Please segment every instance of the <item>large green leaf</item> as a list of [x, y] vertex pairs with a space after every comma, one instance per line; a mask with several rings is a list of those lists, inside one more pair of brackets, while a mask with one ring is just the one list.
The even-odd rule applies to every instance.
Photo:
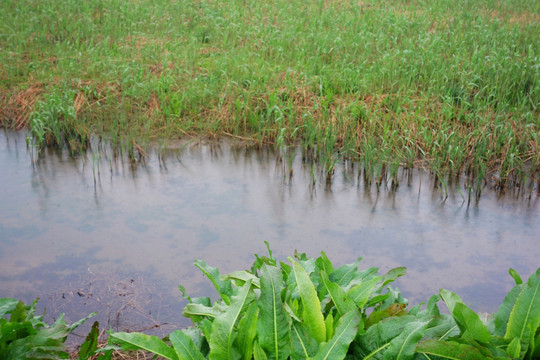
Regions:
[[6, 344], [21, 338], [37, 334], [37, 329], [35, 329], [29, 321], [19, 322], [10, 322], [6, 319], [0, 319], [0, 344]]
[[86, 360], [92, 356], [93, 356], [98, 347], [99, 328], [99, 324], [96, 320], [93, 325], [85, 340], [81, 345], [78, 352], [79, 360]]
[[440, 290], [440, 295], [447, 305], [450, 312], [463, 335], [469, 336], [473, 339], [485, 343], [489, 343], [491, 339], [491, 334], [475, 312], [466, 306], [458, 295], [450, 291], [443, 289]]
[[320, 257], [316, 259], [316, 264], [319, 269], [320, 270], [324, 270], [326, 273], [331, 275], [334, 271], [334, 269], [333, 265], [326, 255], [323, 251], [321, 251], [321, 255]]
[[456, 294], [450, 291], [445, 289], [441, 289], [439, 293], [441, 297], [446, 304], [451, 313], [453, 313], [455, 305], [457, 302], [463, 303], [463, 300]]
[[257, 327], [258, 338], [260, 346], [264, 349], [269, 359], [287, 359], [290, 353], [290, 319], [284, 308], [281, 298], [281, 292], [284, 288], [281, 270], [273, 266], [263, 265], [261, 269], [261, 290], [258, 302], [260, 311], [260, 318]]
[[508, 322], [510, 315], [518, 297], [525, 285], [516, 285], [512, 289], [506, 296], [498, 310], [495, 317], [495, 326], [494, 335], [499, 336], [503, 336], [506, 332]]
[[348, 292], [349, 297], [355, 302], [358, 308], [362, 309], [366, 304], [377, 287], [377, 286], [381, 279], [381, 277], [377, 276], [372, 278], [350, 288]]
[[39, 333], [38, 334], [15, 340], [6, 347], [0, 349], [0, 359], [5, 360], [14, 360], [27, 359], [31, 360], [38, 359], [66, 359], [70, 357], [65, 351], [64, 341], [56, 339], [50, 339]]
[[293, 270], [296, 281], [302, 302], [303, 320], [309, 333], [319, 344], [326, 340], [326, 328], [319, 299], [315, 288], [308, 275], [302, 266], [291, 258], [289, 260], [293, 266]]
[[392, 340], [389, 347], [384, 353], [383, 360], [408, 360], [413, 358], [417, 343], [421, 340], [424, 335], [426, 328], [430, 321], [415, 321], [407, 324], [400, 335]]
[[108, 342], [111, 344], [118, 344], [125, 350], [145, 350], [170, 360], [178, 360], [178, 357], [174, 349], [170, 347], [162, 340], [156, 336], [139, 333], [131, 333], [120, 332], [116, 333], [110, 333]]
[[462, 303], [457, 302], [452, 313], [456, 322], [462, 331], [466, 331], [470, 334], [472, 338], [478, 341], [485, 343], [490, 343], [491, 335], [486, 327], [482, 322], [477, 314], [472, 310]]
[[257, 341], [255, 341], [254, 344], [253, 352], [253, 356], [254, 360], [266, 360], [267, 358], [267, 357], [264, 351]]
[[434, 338], [440, 340], [444, 340], [454, 336], [459, 335], [460, 331], [459, 328], [452, 317], [445, 314], [442, 315], [430, 316], [432, 319], [429, 327], [426, 331], [425, 336], [429, 338]]
[[380, 358], [380, 353], [388, 347], [391, 341], [402, 333], [407, 324], [416, 320], [414, 316], [407, 315], [400, 317], [391, 317], [377, 323], [358, 336], [357, 340], [353, 343], [354, 351], [357, 358]]
[[205, 360], [205, 358], [198, 347], [194, 343], [190, 336], [179, 330], [174, 330], [169, 336], [170, 341], [177, 355], [180, 360]]
[[531, 345], [528, 350], [528, 359], [531, 360], [536, 359], [540, 359], [540, 328], [536, 330], [536, 334], [533, 341], [532, 340]]
[[340, 316], [348, 312], [357, 308], [353, 300], [351, 300], [345, 291], [337, 284], [329, 280], [327, 273], [323, 269], [320, 272], [322, 282], [328, 293]]
[[507, 330], [504, 336], [507, 340], [516, 338], [520, 339], [522, 353], [526, 352], [531, 343], [534, 339], [535, 332], [540, 323], [540, 268], [535, 274], [531, 275], [525, 287], [521, 292], [518, 297], [510, 315], [508, 322]]
[[366, 328], [367, 328], [387, 318], [397, 316], [402, 316], [407, 315], [406, 304], [402, 303], [395, 303], [382, 310], [377, 310], [372, 312], [366, 320]]
[[350, 344], [355, 338], [360, 322], [360, 314], [357, 309], [353, 309], [342, 316], [332, 338], [327, 342], [321, 344], [319, 350], [313, 360], [337, 360], [344, 359], [347, 353]]
[[341, 287], [345, 287], [357, 276], [358, 270], [358, 265], [363, 258], [359, 257], [354, 264], [346, 264], [341, 266], [333, 271], [330, 275], [330, 280], [336, 283]]
[[236, 281], [236, 283], [240, 282], [239, 286], [242, 286], [247, 280], [251, 279], [252, 281], [252, 286], [257, 287], [255, 288], [260, 288], [260, 283], [259, 278], [254, 275], [252, 273], [245, 270], [241, 270], [243, 271], [234, 271], [230, 273], [226, 276], [227, 279], [231, 279]]
[[516, 337], [509, 343], [506, 349], [506, 353], [513, 358], [519, 358], [521, 353], [521, 343], [517, 337]]
[[19, 300], [8, 298], [0, 298], [0, 317], [2, 317], [6, 314], [14, 310], [19, 302]]
[[451, 341], [441, 341], [433, 339], [419, 342], [416, 346], [416, 352], [426, 355], [426, 359], [428, 359], [432, 356], [436, 356], [443, 359], [460, 360], [478, 360], [491, 359], [481, 354], [479, 350], [470, 345]]
[[210, 360], [240, 359], [242, 355], [233, 345], [234, 340], [237, 334], [235, 327], [242, 313], [249, 303], [254, 300], [254, 295], [251, 289], [251, 280], [248, 280], [243, 287], [239, 290], [238, 294], [231, 299], [231, 304], [225, 312], [217, 316], [213, 323], [211, 336], [209, 341], [210, 349]]
[[319, 344], [308, 333], [302, 323], [297, 322], [293, 321], [291, 328], [291, 341], [292, 345], [291, 356], [290, 354], [292, 360], [303, 360], [307, 359], [316, 354], [319, 347]]
[[258, 305], [255, 301], [248, 306], [239, 322], [237, 327], [238, 335], [235, 340], [235, 343], [242, 355], [243, 360], [248, 360], [252, 359], [253, 353], [253, 346], [257, 333], [257, 328], [259, 309]]
[[212, 319], [222, 313], [215, 307], [209, 307], [201, 304], [193, 303], [187, 303], [183, 310], [183, 315], [191, 319], [195, 322], [199, 322], [204, 318], [210, 318]]
[[384, 275], [382, 279], [382, 283], [380, 289], [382, 290], [385, 286], [394, 281], [398, 278], [405, 275], [407, 270], [406, 267], [397, 267], [390, 270]]
[[220, 278], [220, 274], [218, 269], [214, 267], [209, 266], [205, 261], [198, 259], [194, 261], [194, 265], [200, 269], [211, 281], [221, 297], [227, 305], [230, 305], [230, 297], [232, 294], [232, 288], [230, 280], [222, 281]]

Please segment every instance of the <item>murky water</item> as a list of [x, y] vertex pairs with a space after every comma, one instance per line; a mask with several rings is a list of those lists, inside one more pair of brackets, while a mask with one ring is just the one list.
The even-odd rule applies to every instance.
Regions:
[[453, 190], [445, 201], [428, 176], [416, 171], [409, 182], [404, 179], [397, 191], [366, 189], [355, 167], [339, 166], [330, 187], [320, 182], [313, 186], [311, 169], [303, 167], [298, 155], [293, 163], [294, 177], [288, 178], [288, 168], [269, 150], [251, 151], [226, 145], [218, 146], [199, 145], [172, 152], [162, 160], [152, 153], [145, 163], [135, 166], [126, 161], [116, 160], [108, 153], [91, 153], [75, 159], [60, 151], [48, 151], [37, 160], [27, 148], [23, 134], [1, 132], [0, 140], [0, 296], [14, 297], [29, 301], [38, 296], [52, 318], [64, 311], [71, 322], [94, 310], [100, 310], [99, 320], [120, 330], [128, 326], [136, 330], [167, 322], [177, 327], [189, 324], [180, 315], [184, 304], [176, 285], [183, 284], [191, 296], [215, 296], [211, 285], [192, 264], [195, 258], [204, 259], [223, 273], [250, 267], [254, 253], [266, 254], [265, 240], [270, 243], [275, 255], [283, 261], [296, 250], [316, 257], [322, 249], [335, 264], [349, 263], [362, 256], [361, 267], [378, 266], [382, 273], [396, 266], [406, 266], [409, 274], [395, 282], [412, 304], [425, 301], [442, 287], [457, 292], [475, 311], [494, 312], [513, 283], [507, 272], [511, 266], [526, 278], [540, 266], [540, 208], [536, 189], [529, 197], [501, 197], [485, 189], [479, 202], [468, 206], [462, 195]]

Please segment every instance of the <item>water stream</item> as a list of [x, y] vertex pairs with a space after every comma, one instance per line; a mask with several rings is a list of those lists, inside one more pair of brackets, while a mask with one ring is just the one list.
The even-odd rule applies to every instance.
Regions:
[[447, 199], [426, 172], [402, 173], [403, 179], [395, 192], [383, 187], [380, 192], [363, 184], [356, 165], [339, 164], [330, 187], [318, 180], [314, 186], [311, 166], [303, 166], [300, 155], [293, 160], [294, 175], [290, 178], [288, 165], [278, 160], [271, 149], [256, 150], [228, 145], [190, 145], [159, 156], [151, 152], [143, 163], [134, 164], [105, 151], [73, 157], [66, 151], [46, 150], [38, 156], [26, 146], [25, 134], [0, 132], [0, 297], [17, 297], [28, 302], [40, 295], [40, 306], [45, 307], [51, 319], [65, 311], [68, 321], [74, 321], [92, 311], [99, 310], [98, 320], [119, 330], [142, 330], [156, 324], [166, 333], [172, 327], [189, 325], [180, 315], [184, 303], [176, 286], [183, 284], [191, 296], [216, 296], [210, 284], [193, 265], [194, 259], [203, 259], [224, 273], [249, 267], [254, 259], [253, 253], [266, 254], [264, 241], [268, 241], [276, 257], [284, 261], [297, 250], [316, 257], [322, 249], [337, 266], [363, 257], [360, 267], [378, 266], [381, 273], [397, 266], [406, 266], [409, 274], [395, 282], [412, 304], [425, 301], [441, 288], [456, 291], [475, 311], [494, 312], [514, 283], [507, 271], [511, 266], [526, 278], [540, 266], [540, 209], [537, 189], [528, 196], [500, 196], [486, 189], [478, 202], [467, 203], [465, 193], [451, 188]]

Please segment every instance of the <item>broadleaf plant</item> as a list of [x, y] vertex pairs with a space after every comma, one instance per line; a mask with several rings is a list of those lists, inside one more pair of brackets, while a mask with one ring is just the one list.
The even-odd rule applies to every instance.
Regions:
[[[297, 253], [286, 262], [278, 262], [268, 247], [269, 256], [257, 256], [249, 271], [236, 271], [227, 275], [220, 275], [218, 270], [199, 260], [195, 263], [213, 283], [220, 296], [213, 304], [209, 298], [191, 298], [182, 293], [188, 301], [183, 313], [193, 321], [193, 328], [175, 331], [163, 340], [142, 334], [110, 333], [109, 345], [119, 344], [124, 349], [141, 348], [172, 360], [191, 359], [242, 359], [294, 359], [375, 359], [379, 360], [452, 359], [480, 360], [485, 359], [538, 359], [540, 354], [540, 269], [524, 283], [516, 270], [509, 271], [517, 285], [508, 294], [495, 317], [480, 316], [467, 306], [457, 294], [444, 289], [431, 297], [427, 303], [411, 307], [397, 288], [390, 287], [392, 283], [405, 273], [405, 268], [395, 268], [380, 276], [377, 268], [359, 269], [360, 258], [354, 263], [335, 267], [325, 254], [313, 260], [302, 253]], [[439, 311], [438, 303], [444, 303], [448, 308], [449, 314]]]
[[34, 359], [64, 359], [69, 358], [65, 345], [65, 340], [70, 333], [89, 318], [95, 315], [95, 312], [73, 324], [69, 325], [63, 319], [63, 314], [61, 314], [52, 326], [43, 321], [43, 315], [35, 316], [37, 302], [38, 298], [30, 305], [26, 305], [18, 300], [7, 298], [0, 298], [0, 359], [5, 360]]

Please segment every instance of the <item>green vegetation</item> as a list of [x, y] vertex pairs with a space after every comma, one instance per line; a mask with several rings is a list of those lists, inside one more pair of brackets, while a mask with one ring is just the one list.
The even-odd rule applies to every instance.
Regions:
[[16, 128], [30, 127], [35, 144], [67, 144], [75, 152], [87, 147], [89, 135], [97, 134], [136, 153], [152, 140], [162, 142], [181, 136], [227, 136], [278, 145], [301, 144], [306, 158], [323, 161], [329, 175], [338, 156], [361, 159], [366, 178], [377, 179], [394, 174], [398, 166], [426, 166], [440, 177], [465, 174], [477, 184], [493, 178], [499, 187], [540, 180], [540, 82], [540, 3], [536, 1], [506, 0], [451, 0], [423, 1], [391, 0], [243, 1], [237, 0], [135, 1], [113, 0], [25, 0], [0, 2], [0, 125]]
[[37, 359], [65, 359], [70, 357], [65, 348], [65, 339], [71, 332], [89, 318], [96, 314], [92, 314], [85, 318], [71, 325], [66, 324], [61, 314], [52, 326], [50, 326], [42, 320], [43, 316], [35, 316], [37, 300], [30, 306], [24, 304], [18, 300], [6, 298], [0, 298], [0, 358], [4, 360]]
[[[203, 261], [196, 261], [195, 265], [212, 281], [221, 299], [212, 304], [209, 298], [187, 298], [189, 302], [184, 309], [184, 315], [192, 319], [196, 327], [172, 332], [165, 340], [139, 333], [110, 333], [109, 344], [119, 344], [123, 349], [144, 349], [169, 359], [257, 359], [384, 359], [396, 360], [413, 359], [537, 359], [540, 355], [540, 268], [525, 284], [514, 270], [509, 270], [517, 285], [508, 293], [496, 315], [480, 316], [464, 304], [460, 297], [454, 293], [444, 289], [430, 298], [425, 307], [421, 305], [410, 307], [397, 288], [388, 285], [405, 273], [405, 268], [396, 268], [381, 276], [376, 268], [358, 270], [359, 261], [335, 268], [323, 252], [316, 260], [301, 253], [289, 259], [289, 263], [278, 262], [269, 249], [269, 257], [257, 257], [250, 271], [236, 271], [222, 277], [217, 269], [209, 266]], [[437, 303], [442, 300], [449, 310], [449, 315], [440, 312]]]
[[[78, 359], [110, 360], [126, 351], [143, 350], [171, 360], [194, 359], [238, 360], [263, 359], [365, 359], [399, 360], [412, 359], [465, 359], [470, 360], [493, 359], [538, 359], [540, 355], [540, 268], [524, 283], [518, 274], [511, 268], [510, 273], [516, 284], [506, 297], [495, 315], [478, 314], [464, 304], [461, 298], [453, 292], [442, 289], [425, 303], [411, 307], [398, 289], [389, 285], [405, 273], [406, 268], [398, 267], [380, 276], [376, 267], [358, 270], [359, 260], [336, 268], [323, 252], [316, 260], [300, 253], [288, 258], [289, 263], [279, 262], [268, 248], [269, 256], [257, 256], [249, 271], [236, 271], [222, 276], [217, 269], [198, 259], [195, 264], [213, 284], [220, 298], [212, 304], [209, 297], [193, 298], [186, 296], [184, 287], [179, 287], [188, 302], [182, 313], [193, 321], [194, 327], [174, 331], [163, 339], [141, 333], [109, 332], [108, 344], [98, 349], [99, 330], [96, 322], [78, 353]], [[1, 319], [0, 351], [4, 351], [5, 346], [21, 355], [27, 344], [37, 344], [35, 339], [42, 339], [45, 345], [46, 335], [61, 349], [57, 342], [76, 326], [58, 328], [58, 321], [46, 334], [44, 330], [30, 342], [27, 332], [30, 325], [20, 325], [21, 319], [29, 320], [26, 312], [20, 312], [24, 305], [13, 299], [1, 299], [0, 308], [4, 314], [11, 311], [11, 320]], [[441, 301], [447, 306], [448, 314], [440, 311], [438, 305]], [[57, 358], [43, 352], [43, 358]], [[39, 317], [37, 324], [45, 326]], [[4, 356], [12, 353], [0, 352]]]

